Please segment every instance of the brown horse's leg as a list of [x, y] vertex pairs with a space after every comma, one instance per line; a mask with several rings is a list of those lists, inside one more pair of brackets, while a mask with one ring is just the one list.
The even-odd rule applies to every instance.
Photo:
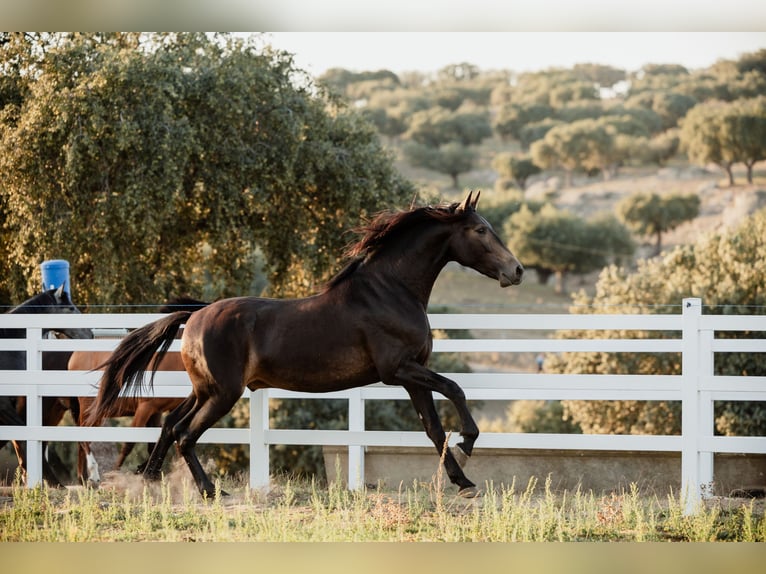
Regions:
[[[147, 400], [139, 400], [131, 425], [133, 427], [147, 427], [151, 426], [155, 427], [159, 425], [161, 418], [161, 413], [155, 412], [153, 408]], [[130, 454], [135, 446], [135, 443], [124, 443], [121, 450], [115, 465], [115, 470], [120, 469], [128, 455]], [[152, 443], [147, 446], [149, 454], [154, 446]]]
[[[146, 422], [141, 425], [137, 424], [134, 416], [134, 426], [159, 427], [161, 426], [162, 418], [162, 412], [153, 412]], [[157, 443], [147, 443], [147, 456], [145, 460], [137, 466], [135, 473], [138, 474], [142, 474], [148, 463], [148, 459], [152, 452], [156, 444]], [[120, 454], [120, 459], [117, 463], [121, 465], [133, 449], [136, 443], [125, 443]]]
[[97, 487], [100, 483], [100, 474], [97, 462], [88, 442], [82, 442], [78, 444], [78, 479], [83, 486], [90, 486]]
[[196, 454], [195, 449], [197, 441], [202, 434], [216, 422], [231, 410], [240, 396], [233, 393], [220, 393], [199, 401], [188, 415], [174, 427], [174, 433], [176, 437], [180, 453], [184, 457], [201, 494], [211, 497], [215, 496], [215, 488], [202, 467]]
[[458, 486], [460, 495], [468, 498], [476, 496], [477, 492], [475, 484], [466, 477], [452, 450], [444, 447], [447, 438], [439, 417], [430, 391], [422, 387], [409, 386], [405, 388], [409, 394], [412, 402], [427, 434], [434, 444], [438, 453], [444, 455], [443, 463], [450, 481]]
[[[80, 442], [78, 445], [78, 453], [77, 470], [79, 482], [84, 486], [97, 486], [100, 482], [100, 474], [98, 464], [92, 452], [89, 442]], [[90, 415], [90, 411], [94, 403], [94, 399], [87, 397], [77, 397], [78, 405], [77, 410], [79, 414], [77, 421], [80, 426], [86, 426], [86, 421]], [[93, 426], [100, 426], [103, 421], [97, 421]]]
[[416, 386], [440, 393], [452, 402], [455, 407], [461, 422], [461, 429], [460, 434], [464, 441], [456, 445], [469, 457], [472, 453], [474, 444], [479, 435], [479, 429], [468, 409], [464, 393], [457, 383], [437, 373], [414, 361], [410, 361], [400, 366], [395, 375], [395, 382], [406, 387]]
[[143, 472], [143, 476], [149, 480], [156, 480], [160, 479], [162, 466], [169, 449], [175, 440], [174, 427], [195, 407], [197, 400], [195, 395], [191, 394], [177, 407], [167, 415], [163, 424], [159, 439], [152, 450]]

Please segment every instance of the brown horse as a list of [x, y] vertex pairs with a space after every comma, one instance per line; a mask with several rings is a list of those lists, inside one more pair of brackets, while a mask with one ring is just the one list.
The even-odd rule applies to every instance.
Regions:
[[[160, 427], [162, 413], [169, 412], [176, 408], [184, 399], [173, 397], [126, 397], [119, 399], [111, 416], [115, 417], [132, 416], [131, 427]], [[78, 452], [78, 477], [81, 483], [97, 485], [100, 481], [99, 468], [88, 442], [80, 442]], [[69, 359], [68, 370], [83, 371], [101, 370], [102, 366], [113, 354], [109, 351], [75, 351]], [[180, 353], [168, 353], [162, 359], [157, 367], [158, 371], [185, 371]], [[79, 397], [79, 420], [75, 420], [81, 427], [85, 425], [93, 409], [95, 397]], [[115, 470], [120, 469], [126, 458], [133, 450], [135, 443], [124, 443], [115, 465]], [[90, 425], [101, 426], [104, 417], [94, 417]], [[150, 453], [154, 444], [147, 445]], [[144, 466], [140, 464], [139, 471]]]
[[244, 297], [220, 300], [193, 314], [179, 311], [136, 330], [123, 339], [106, 365], [91, 421], [112, 413], [122, 393], [136, 392], [156, 353], [162, 356], [168, 349], [180, 326], [185, 323], [180, 353], [192, 383], [192, 392], [164, 421], [161, 434], [144, 471], [144, 477], [158, 480], [165, 455], [175, 440], [201, 493], [213, 497], [215, 489], [196, 456], [195, 446], [200, 436], [233, 407], [245, 389], [275, 388], [318, 393], [354, 388], [379, 382], [405, 387], [429, 437], [441, 454], [447, 437], [436, 412], [432, 392], [439, 392], [453, 403], [460, 417], [462, 442], [453, 450], [445, 450], [444, 465], [451, 482], [458, 486], [460, 496], [476, 496], [476, 486], [464, 475], [461, 465], [471, 455], [479, 430], [466, 405], [464, 391], [453, 381], [425, 367], [432, 348], [432, 338], [426, 307], [437, 275], [452, 260], [497, 280], [504, 287], [521, 283], [524, 268], [475, 209], [478, 199], [469, 194], [462, 203], [380, 214], [363, 229], [363, 238], [349, 250], [353, 259], [320, 293], [307, 298], [284, 300]]
[[[175, 409], [184, 399], [174, 397], [126, 397], [119, 400], [111, 417], [133, 416], [131, 427], [159, 427], [162, 415]], [[67, 369], [77, 371], [90, 371], [101, 370], [112, 355], [112, 351], [75, 351], [70, 356]], [[80, 483], [96, 485], [100, 482], [99, 468], [88, 442], [79, 443], [77, 472]], [[209, 303], [186, 297], [179, 297], [171, 300], [158, 310], [163, 313], [181, 310], [196, 311]], [[180, 353], [167, 353], [159, 362], [156, 370], [170, 372], [185, 371]], [[84, 426], [91, 413], [95, 397], [79, 397], [79, 415], [74, 417], [77, 424]], [[126, 458], [133, 450], [135, 443], [125, 443], [122, 447], [115, 465], [115, 470], [121, 468]], [[92, 424], [100, 427], [105, 417], [98, 418], [94, 417]], [[137, 472], [142, 471], [147, 461], [138, 466]], [[154, 445], [150, 444], [147, 452], [151, 452]]]

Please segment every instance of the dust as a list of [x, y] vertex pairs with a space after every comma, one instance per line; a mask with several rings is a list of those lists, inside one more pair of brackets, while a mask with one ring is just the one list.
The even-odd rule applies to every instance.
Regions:
[[[182, 457], [171, 462], [167, 471], [163, 473], [161, 480], [157, 481], [146, 480], [142, 475], [123, 470], [110, 471], [105, 474], [99, 490], [117, 493], [120, 498], [125, 498], [134, 503], [149, 500], [155, 503], [171, 504], [175, 506], [185, 506], [210, 502], [197, 489], [190, 471]], [[220, 486], [225, 494], [216, 501], [227, 507], [247, 506], [251, 507], [265, 504], [270, 495], [269, 491], [251, 490], [246, 484], [246, 478], [233, 477]], [[208, 476], [215, 476], [215, 462], [211, 459], [203, 465]]]
[[193, 496], [199, 496], [190, 472], [182, 459], [171, 462], [169, 473], [164, 473], [160, 481], [146, 481], [143, 476], [126, 470], [118, 470], [105, 472], [99, 489], [106, 491], [114, 491], [124, 495], [131, 501], [140, 501], [147, 497], [155, 502], [170, 499], [173, 504], [182, 504]]

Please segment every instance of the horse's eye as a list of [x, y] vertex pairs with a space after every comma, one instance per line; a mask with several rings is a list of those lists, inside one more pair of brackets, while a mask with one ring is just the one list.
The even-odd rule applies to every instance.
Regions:
[[485, 234], [487, 232], [487, 228], [483, 226], [480, 227], [476, 229], [476, 233], [480, 234], [481, 235]]

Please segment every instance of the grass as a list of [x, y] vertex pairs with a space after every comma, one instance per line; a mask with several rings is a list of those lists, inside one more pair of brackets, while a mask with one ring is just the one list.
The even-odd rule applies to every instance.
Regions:
[[200, 498], [187, 480], [167, 479], [158, 484], [145, 484], [137, 477], [121, 475], [122, 483], [98, 490], [25, 488], [18, 481], [0, 501], [0, 542], [125, 541], [262, 541], [278, 542], [377, 541], [413, 542], [612, 541], [766, 541], [766, 521], [762, 507], [751, 501], [707, 503], [693, 515], [685, 516], [681, 499], [671, 496], [664, 500], [639, 494], [638, 488], [605, 496], [581, 492], [553, 493], [549, 481], [541, 486], [533, 480], [523, 488], [497, 488], [487, 483], [481, 497], [468, 500], [456, 497], [451, 486], [445, 488], [440, 475], [431, 483], [415, 483], [392, 492], [374, 488], [351, 492], [336, 482], [324, 487], [315, 482], [283, 478], [275, 481], [268, 495], [248, 489], [247, 485], [224, 484], [231, 497]]

